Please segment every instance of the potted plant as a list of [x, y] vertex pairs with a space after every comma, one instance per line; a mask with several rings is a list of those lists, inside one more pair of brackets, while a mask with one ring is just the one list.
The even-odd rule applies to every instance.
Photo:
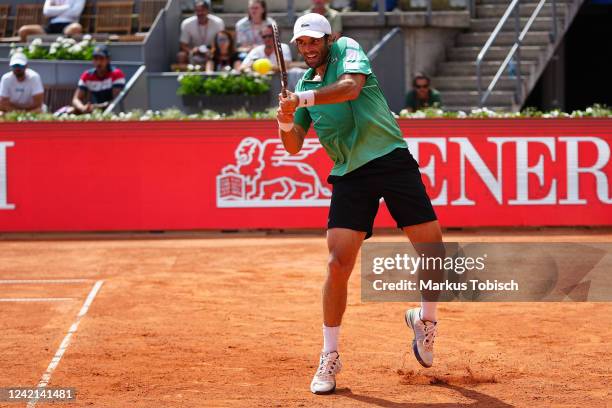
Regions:
[[90, 35], [86, 35], [78, 42], [72, 38], [59, 37], [52, 43], [48, 47], [44, 45], [40, 38], [34, 38], [26, 48], [20, 47], [16, 47], [15, 44], [11, 44], [11, 54], [16, 51], [22, 52], [31, 60], [37, 60], [41, 59], [52, 60], [91, 60], [94, 46], [95, 45]]
[[268, 107], [270, 103], [270, 86], [268, 77], [254, 74], [239, 74], [225, 73], [218, 75], [204, 75], [191, 72], [178, 77], [179, 85], [177, 94], [181, 96], [187, 113], [198, 113], [204, 110], [212, 110], [227, 114], [237, 110], [244, 109], [248, 111], [259, 111]]

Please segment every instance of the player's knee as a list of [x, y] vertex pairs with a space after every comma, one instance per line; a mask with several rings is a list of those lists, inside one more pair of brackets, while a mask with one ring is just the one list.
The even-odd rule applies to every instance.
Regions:
[[328, 272], [329, 278], [333, 281], [346, 282], [350, 276], [353, 267], [353, 263], [341, 256], [332, 252], [329, 257], [328, 262]]

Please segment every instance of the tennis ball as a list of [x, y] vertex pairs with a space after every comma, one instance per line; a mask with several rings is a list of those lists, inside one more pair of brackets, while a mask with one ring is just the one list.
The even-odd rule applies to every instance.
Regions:
[[257, 72], [262, 75], [264, 75], [268, 73], [271, 69], [272, 68], [272, 64], [269, 59], [265, 58], [261, 58], [253, 62], [252, 66], [253, 70]]

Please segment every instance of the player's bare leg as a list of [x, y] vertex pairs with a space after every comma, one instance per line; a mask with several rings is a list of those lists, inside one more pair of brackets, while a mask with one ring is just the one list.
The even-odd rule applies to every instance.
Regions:
[[323, 306], [324, 324], [329, 327], [339, 326], [346, 308], [347, 292], [347, 285], [356, 260], [357, 255], [365, 237], [366, 233], [343, 228], [332, 228], [327, 231], [327, 240], [329, 255], [327, 269], [327, 275], [323, 290]]
[[338, 351], [338, 340], [341, 321], [346, 308], [348, 281], [355, 263], [358, 252], [365, 237], [366, 233], [342, 228], [330, 228], [327, 233], [327, 239], [329, 254], [326, 280], [322, 291], [324, 323], [323, 327], [324, 343], [319, 365], [311, 384], [311, 391], [316, 394], [326, 394], [335, 391], [335, 376], [341, 369]]
[[[422, 298], [421, 308], [409, 309], [405, 314], [406, 323], [414, 332], [413, 351], [420, 364], [429, 368], [433, 363], [433, 347], [437, 330], [436, 301], [438, 293], [434, 291], [426, 291], [421, 294]], [[418, 254], [422, 254], [426, 257], [444, 257], [444, 247], [442, 243], [442, 235], [438, 220], [402, 228]], [[419, 278], [437, 281], [441, 279], [443, 271], [432, 269], [420, 269]]]

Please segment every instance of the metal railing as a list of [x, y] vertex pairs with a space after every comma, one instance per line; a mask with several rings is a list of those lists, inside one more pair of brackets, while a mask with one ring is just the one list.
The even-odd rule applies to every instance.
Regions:
[[405, 55], [404, 34], [400, 28], [396, 27], [388, 33], [368, 52], [367, 56], [371, 63], [373, 71], [377, 76], [378, 81], [392, 111], [398, 112], [404, 107], [405, 101], [405, 83], [404, 58]]
[[132, 90], [141, 80], [146, 80], [146, 65], [141, 65], [134, 75], [130, 79], [126, 84], [124, 88], [121, 92], [111, 103], [105, 110], [104, 113], [107, 114], [122, 112], [128, 110], [125, 105], [125, 101]]
[[[545, 4], [546, 0], [540, 0], [521, 31], [519, 0], [513, 0], [508, 7], [478, 55], [476, 59], [476, 66], [477, 86], [479, 98], [479, 107], [483, 106], [511, 61], [514, 59], [515, 63], [515, 71], [514, 75], [516, 80], [515, 99], [515, 104], [522, 100], [523, 84], [521, 66], [521, 58], [520, 49], [522, 43], [539, 13]], [[486, 54], [508, 20], [512, 14], [514, 17], [514, 25], [515, 41], [487, 88], [483, 92], [482, 77], [482, 63]], [[550, 41], [554, 43], [557, 38], [557, 19], [556, 0], [552, 0], [552, 31], [550, 35]]]

